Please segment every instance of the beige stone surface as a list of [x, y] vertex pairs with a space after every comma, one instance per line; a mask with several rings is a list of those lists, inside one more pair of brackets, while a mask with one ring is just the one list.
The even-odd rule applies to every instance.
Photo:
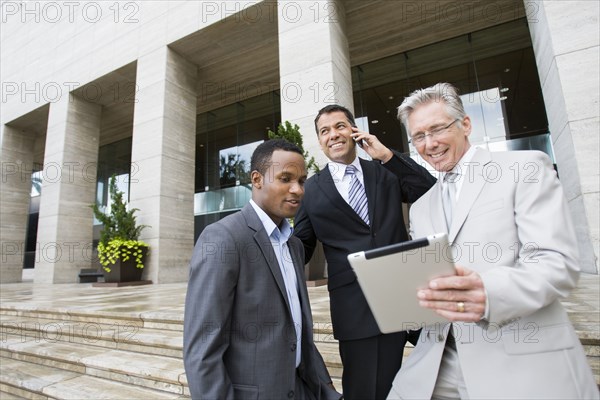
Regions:
[[100, 354], [95, 354], [81, 359], [81, 362], [85, 364], [87, 368], [94, 368], [109, 371], [119, 371], [120, 374], [124, 374], [130, 376], [136, 376], [142, 378], [147, 377], [169, 383], [178, 383], [180, 374], [184, 372], [182, 360], [168, 357], [164, 357], [137, 353], [133, 354], [115, 350], [116, 351], [104, 351]]
[[598, 3], [583, 1], [535, 1], [528, 4], [537, 11], [535, 20], [528, 19], [540, 79], [559, 170], [574, 220], [578, 222], [577, 230], [582, 270], [591, 273], [598, 273], [599, 244], [597, 215], [597, 199], [600, 192], [598, 180], [598, 131], [600, 127], [600, 67], [598, 62], [600, 45], [600, 35], [598, 31]]
[[2, 162], [2, 182], [0, 186], [0, 203], [2, 207], [0, 217], [1, 222], [0, 229], [0, 254], [2, 261], [0, 268], [0, 283], [20, 282], [25, 248], [26, 225], [28, 220], [31, 185], [31, 175], [33, 159], [33, 144], [35, 135], [7, 126], [2, 126], [2, 140], [0, 152], [0, 158]]
[[55, 383], [71, 379], [80, 376], [79, 374], [41, 365], [6, 358], [2, 358], [0, 364], [0, 374], [2, 377], [2, 382], [17, 387], [21, 387], [28, 390], [41, 393], [45, 387]]
[[[44, 395], [40, 395], [33, 393], [21, 388], [17, 388], [6, 384], [0, 383], [0, 395], [4, 396], [5, 393], [9, 393], [7, 394], [14, 397], [8, 397], [8, 399], [12, 398], [19, 399], [44, 400], [48, 400], [48, 397]], [[4, 400], [4, 397], [0, 397], [3, 399]]]
[[85, 399], [176, 399], [179, 395], [149, 389], [136, 387], [122, 383], [107, 380], [89, 376], [82, 376], [71, 380], [51, 385], [44, 388], [44, 394], [54, 398], [78, 400]]
[[36, 281], [50, 283], [77, 282], [79, 269], [91, 267], [90, 253], [84, 250], [92, 244], [92, 213], [89, 205], [94, 202], [95, 190], [95, 179], [88, 179], [83, 172], [86, 165], [97, 163], [100, 126], [101, 106], [87, 102], [76, 96], [66, 96], [51, 105], [50, 109], [44, 159], [44, 171], [56, 170], [51, 179], [45, 179], [43, 186], [43, 195], [40, 202], [39, 225], [37, 240], [37, 248], [44, 250], [41, 257], [36, 260]]
[[[0, 398], [2, 398], [4, 400], [23, 400], [27, 398], [23, 397], [10, 393], [0, 390]], [[5, 385], [0, 384], [0, 388]]]
[[134, 113], [132, 160], [137, 166], [136, 183], [131, 189], [131, 205], [140, 209], [138, 222], [152, 227], [142, 232], [141, 239], [147, 241], [151, 248], [151, 253], [144, 271], [144, 278], [159, 283], [183, 281], [186, 275], [185, 266], [189, 261], [193, 247], [193, 202], [194, 192], [193, 175], [195, 159], [195, 116], [196, 104], [195, 89], [196, 67], [169, 49], [162, 48], [138, 60], [137, 83], [139, 87]]
[[[303, 135], [305, 149], [322, 165], [326, 162], [317, 141], [314, 125], [314, 118], [319, 109], [328, 104], [339, 103], [353, 110], [352, 84], [347, 40], [345, 36], [345, 23], [343, 13], [338, 13], [336, 20], [326, 20], [324, 12], [320, 19], [314, 18], [315, 4], [308, 2], [295, 2], [293, 7], [300, 10], [300, 18], [280, 18], [278, 26], [279, 31], [281, 107], [282, 120], [288, 120], [293, 123], [298, 124]], [[327, 1], [316, 6], [344, 10], [339, 1]], [[280, 14], [285, 15], [286, 2], [279, 3]], [[306, 56], [299, 59], [293, 54], [302, 54]], [[291, 8], [286, 12], [292, 12]]]
[[[100, 391], [107, 398], [124, 398], [114, 393], [140, 393], [136, 390], [150, 390], [158, 395], [144, 398], [186, 398], [189, 394], [181, 356], [183, 313], [186, 285], [182, 283], [116, 288], [94, 288], [89, 284], [39, 284], [26, 282], [0, 285], [0, 321], [5, 336], [0, 343], [0, 356], [8, 360], [41, 364], [46, 368], [62, 369], [68, 374], [87, 374], [68, 381], [61, 381], [44, 388], [44, 395], [60, 398], [101, 399]], [[600, 288], [598, 275], [583, 274], [577, 287], [563, 303], [583, 344], [591, 366], [600, 384], [600, 305], [598, 301]], [[340, 380], [342, 368], [336, 341], [332, 335], [327, 287], [321, 286], [308, 288], [313, 313], [315, 340], [337, 387], [341, 388]], [[89, 330], [88, 340], [84, 340], [76, 326], [88, 324], [102, 330], [101, 341]], [[5, 384], [4, 374], [0, 372], [0, 381], [15, 394], [28, 397], [32, 394]], [[116, 327], [119, 323], [117, 349], [110, 347]], [[17, 323], [28, 325], [27, 333], [22, 336], [18, 328]], [[71, 381], [83, 384], [87, 391], [76, 392], [77, 385], [71, 385]], [[32, 325], [37, 322], [39, 326], [37, 335]], [[138, 330], [121, 329], [130, 325]], [[50, 376], [60, 376], [50, 369]], [[413, 349], [406, 347], [405, 356]], [[58, 326], [63, 334], [57, 336]]]

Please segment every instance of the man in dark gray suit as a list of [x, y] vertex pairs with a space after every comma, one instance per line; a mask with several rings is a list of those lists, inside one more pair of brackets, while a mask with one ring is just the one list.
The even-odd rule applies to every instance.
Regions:
[[303, 196], [306, 168], [302, 153], [298, 147], [284, 140], [270, 140], [258, 146], [251, 158], [252, 200], [241, 211], [208, 226], [198, 239], [192, 259], [184, 316], [184, 362], [192, 399], [340, 399], [340, 394], [335, 391], [322, 358], [313, 342], [312, 319], [303, 271], [304, 253], [301, 241], [292, 236], [292, 229], [287, 219], [295, 215]]

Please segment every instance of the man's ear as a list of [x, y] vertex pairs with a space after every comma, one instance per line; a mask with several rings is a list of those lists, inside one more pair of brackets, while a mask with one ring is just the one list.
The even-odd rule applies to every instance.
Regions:
[[257, 189], [261, 189], [262, 188], [263, 180], [263, 175], [259, 172], [255, 170], [251, 172], [251, 182], [253, 187]]
[[462, 125], [466, 136], [468, 137], [471, 133], [472, 128], [470, 116], [465, 116], [463, 120], [461, 122]]

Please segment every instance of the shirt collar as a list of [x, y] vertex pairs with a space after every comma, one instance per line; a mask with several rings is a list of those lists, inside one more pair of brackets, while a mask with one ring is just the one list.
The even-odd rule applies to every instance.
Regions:
[[446, 175], [451, 172], [457, 175], [456, 179], [460, 179], [460, 177], [466, 174], [466, 169], [468, 165], [473, 158], [475, 154], [476, 150], [476, 146], [471, 145], [467, 151], [451, 171], [448, 171], [442, 174], [441, 179], [443, 182]]
[[283, 219], [280, 228], [274, 222], [265, 212], [262, 208], [255, 203], [253, 199], [250, 199], [250, 203], [257, 214], [267, 233], [269, 237], [273, 236], [279, 240], [287, 241], [291, 237], [293, 230], [289, 222], [286, 218]]
[[[346, 169], [348, 165], [345, 164], [332, 161], [329, 161], [328, 166], [334, 182], [341, 182], [345, 175]], [[359, 174], [362, 175], [362, 167], [359, 160], [359, 157], [355, 157], [355, 158], [351, 164], [348, 164], [355, 166]]]

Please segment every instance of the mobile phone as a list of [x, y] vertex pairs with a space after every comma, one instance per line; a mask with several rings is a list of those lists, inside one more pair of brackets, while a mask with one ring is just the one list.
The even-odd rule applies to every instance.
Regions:
[[[363, 148], [363, 144], [364, 140], [360, 140], [356, 139], [353, 138], [355, 142], [359, 147]], [[355, 125], [351, 125], [355, 128], [359, 128]]]

